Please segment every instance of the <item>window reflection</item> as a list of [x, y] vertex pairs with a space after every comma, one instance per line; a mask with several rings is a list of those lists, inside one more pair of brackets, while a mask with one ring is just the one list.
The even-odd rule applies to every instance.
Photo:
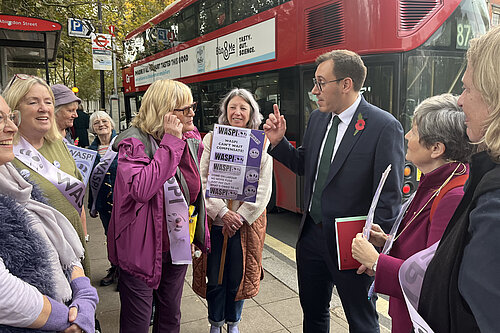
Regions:
[[133, 62], [191, 40], [209, 33], [221, 28], [277, 6], [289, 1], [290, 0], [241, 0], [237, 1], [225, 0], [203, 0], [195, 3], [163, 21], [132, 39], [124, 43], [124, 47], [125, 59], [127, 63]]

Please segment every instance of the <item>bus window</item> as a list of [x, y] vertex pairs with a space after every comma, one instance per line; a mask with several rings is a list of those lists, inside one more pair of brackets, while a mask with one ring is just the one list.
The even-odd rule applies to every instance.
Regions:
[[260, 86], [255, 89], [254, 95], [257, 102], [261, 113], [264, 117], [264, 122], [266, 118], [267, 120], [268, 115], [273, 112], [273, 103], [277, 103], [278, 95], [276, 94], [270, 95], [269, 88], [269, 86]]
[[395, 83], [394, 72], [394, 66], [391, 64], [367, 64], [367, 76], [364, 85], [362, 89], [364, 98], [370, 103], [377, 106], [382, 109], [389, 112], [398, 118], [397, 112], [394, 108], [394, 87]]
[[200, 35], [206, 34], [222, 27], [226, 25], [226, 2], [218, 0], [207, 0], [199, 2], [199, 29]]
[[259, 105], [260, 111], [265, 121], [272, 110], [272, 105], [275, 103], [279, 104], [279, 92], [278, 87], [279, 75], [276, 71], [272, 73], [263, 73], [255, 75], [249, 75], [231, 80], [232, 87], [244, 88], [253, 93], [256, 100]]
[[186, 42], [199, 36], [198, 30], [197, 15], [194, 4], [181, 11], [177, 17], [178, 21], [179, 28], [178, 37], [179, 42]]
[[317, 97], [311, 92], [313, 88], [313, 84], [312, 80], [315, 74], [315, 70], [308, 70], [303, 73], [303, 83], [302, 81], [303, 89], [303, 118], [304, 126], [303, 124], [304, 132], [307, 126], [310, 115], [312, 111], [318, 108]]
[[412, 100], [415, 105], [419, 104], [425, 99], [431, 96], [444, 93], [452, 93], [458, 96], [461, 92], [461, 78], [465, 70], [466, 64], [465, 58], [461, 56], [431, 56], [423, 53], [416, 55], [409, 55], [407, 63], [407, 87], [406, 98]]
[[195, 119], [195, 123], [201, 132], [207, 132], [213, 129], [213, 125], [217, 123], [218, 121], [220, 101], [229, 89], [227, 80], [221, 80], [219, 81], [209, 81], [200, 83], [197, 91], [193, 89], [193, 96], [199, 99], [200, 109], [196, 114], [199, 119]]
[[279, 94], [277, 103], [280, 108], [280, 112], [285, 116], [287, 124], [286, 138], [291, 141], [301, 142], [302, 134], [301, 128], [305, 127], [301, 120], [300, 106], [299, 101], [299, 84], [298, 80], [299, 74], [298, 68], [290, 68], [279, 71]]

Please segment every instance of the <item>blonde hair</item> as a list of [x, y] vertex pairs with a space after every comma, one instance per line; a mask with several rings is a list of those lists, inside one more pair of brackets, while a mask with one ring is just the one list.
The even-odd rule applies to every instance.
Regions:
[[[51, 97], [53, 108], [54, 108], [55, 99], [52, 91], [47, 83], [41, 78], [33, 76], [21, 79], [14, 76], [10, 81], [7, 88], [3, 94], [4, 99], [12, 110], [18, 109], [19, 104], [23, 98], [27, 95], [34, 85], [38, 84], [41, 85], [47, 89]], [[51, 127], [48, 132], [44, 135], [44, 139], [50, 142], [54, 142], [62, 139], [62, 137], [58, 130], [55, 120], [55, 112], [53, 112]], [[20, 131], [18, 131], [15, 136], [15, 140], [17, 141], [20, 135]], [[21, 118], [22, 120], [22, 113]]]
[[468, 65], [472, 70], [472, 78], [474, 86], [480, 93], [483, 100], [487, 106], [489, 115], [485, 122], [485, 134], [481, 142], [485, 144], [490, 155], [495, 162], [500, 162], [500, 91], [499, 87], [500, 81], [500, 68], [498, 61], [500, 58], [500, 26], [497, 26], [481, 37], [471, 40], [469, 49], [467, 53]]
[[142, 100], [139, 112], [132, 121], [130, 125], [137, 127], [143, 132], [151, 135], [156, 139], [161, 140], [164, 134], [163, 119], [166, 114], [184, 105], [191, 104], [193, 99], [190, 88], [182, 82], [167, 79], [155, 81], [147, 90]]

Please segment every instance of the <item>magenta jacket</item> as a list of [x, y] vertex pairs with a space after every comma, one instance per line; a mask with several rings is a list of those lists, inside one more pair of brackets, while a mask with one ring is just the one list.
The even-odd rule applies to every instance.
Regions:
[[[163, 184], [174, 175], [183, 155], [184, 149], [187, 149], [185, 139], [189, 137], [201, 140], [198, 132], [185, 135], [184, 141], [169, 134], [164, 135], [153, 157], [149, 157], [151, 147], [142, 143], [148, 142], [145, 135], [135, 128], [131, 128], [117, 138], [114, 149], [119, 148], [117, 174], [114, 189], [114, 198], [113, 209], [108, 231], [108, 256], [111, 263], [118, 266], [130, 274], [142, 280], [151, 288], [157, 288], [160, 282], [162, 265], [162, 238], [164, 230], [165, 221], [163, 193]], [[209, 247], [208, 226], [205, 222], [204, 234], [205, 251]], [[198, 150], [198, 163], [201, 157], [203, 147], [201, 143]], [[127, 133], [131, 129], [133, 134]]]
[[[400, 267], [404, 261], [412, 255], [430, 246], [440, 239], [450, 219], [464, 194], [463, 187], [457, 187], [446, 193], [439, 202], [433, 216], [432, 224], [429, 220], [430, 211], [434, 199], [430, 201], [424, 209], [394, 243], [389, 255], [381, 254], [378, 261], [375, 279], [375, 291], [390, 296], [389, 307], [389, 314], [392, 319], [392, 332], [403, 333], [410, 333], [413, 327], [406, 306], [399, 282], [398, 275]], [[405, 225], [410, 221], [414, 214], [420, 210], [456, 167], [458, 163], [449, 163], [421, 177], [416, 194], [405, 215], [397, 234], [399, 234]]]

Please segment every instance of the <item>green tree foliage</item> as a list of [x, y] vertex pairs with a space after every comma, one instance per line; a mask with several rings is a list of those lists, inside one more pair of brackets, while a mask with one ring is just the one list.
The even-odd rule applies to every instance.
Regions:
[[[164, 10], [166, 6], [175, 0], [101, 0], [102, 10], [102, 23], [98, 19], [98, 1], [38, 0], [0, 0], [1, 13], [37, 17], [59, 22], [63, 27], [57, 57], [57, 62], [50, 64], [51, 84], [62, 83], [72, 88], [75, 78], [79, 91], [79, 97], [86, 100], [98, 100], [100, 95], [99, 71], [93, 70], [92, 65], [91, 42], [89, 38], [68, 37], [67, 28], [68, 18], [89, 19], [97, 29], [101, 23], [103, 33], [109, 33], [108, 27], [111, 25], [115, 26], [117, 51], [118, 86], [121, 86], [121, 74], [122, 44], [125, 37], [129, 32], [139, 27], [150, 19]], [[112, 93], [113, 85], [113, 71], [105, 71], [105, 84], [106, 98]], [[39, 70], [38, 76], [44, 77], [44, 70]]]

